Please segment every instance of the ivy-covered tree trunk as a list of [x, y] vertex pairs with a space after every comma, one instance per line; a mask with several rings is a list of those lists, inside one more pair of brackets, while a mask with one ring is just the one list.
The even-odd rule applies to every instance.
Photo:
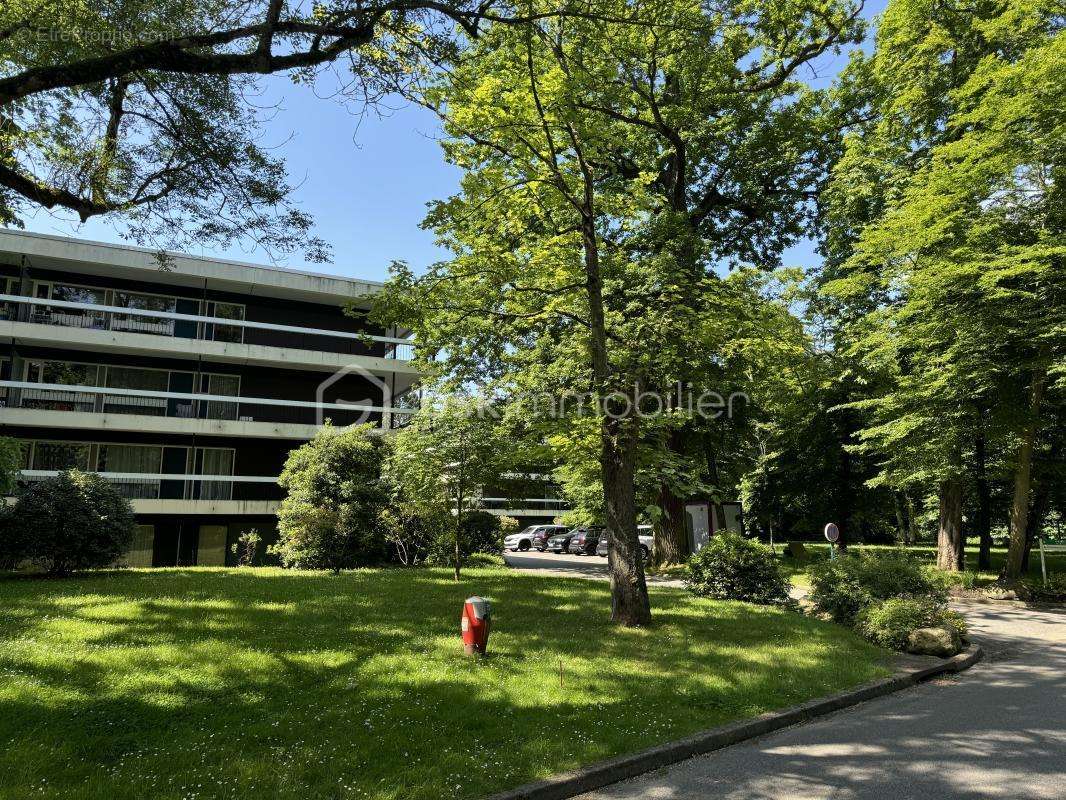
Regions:
[[952, 477], [941, 482], [939, 492], [940, 507], [938, 540], [937, 563], [938, 568], [951, 572], [957, 572], [963, 568], [965, 554], [962, 527], [962, 514], [963, 484], [960, 478]]
[[1014, 491], [1010, 524], [1010, 540], [1007, 557], [1002, 577], [1009, 581], [1016, 581], [1023, 573], [1029, 515], [1032, 458], [1038, 426], [1038, 415], [1042, 404], [1047, 375], [1046, 367], [1034, 371], [1030, 391], [1030, 419], [1023, 430], [1016, 463]]

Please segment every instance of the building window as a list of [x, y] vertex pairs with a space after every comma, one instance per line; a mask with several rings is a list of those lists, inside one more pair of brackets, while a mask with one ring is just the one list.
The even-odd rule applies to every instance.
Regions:
[[[234, 450], [222, 448], [196, 448], [195, 465], [196, 474], [205, 475], [232, 476], [234, 465]], [[193, 488], [193, 499], [214, 500], [231, 500], [233, 485], [232, 481], [195, 481]]]
[[105, 444], [99, 446], [98, 467], [99, 472], [146, 474], [160, 474], [162, 462], [162, 448], [157, 446]]
[[[56, 307], [35, 306], [31, 314], [31, 322], [59, 325], [67, 327], [76, 327], [102, 329], [106, 326], [105, 313], [99, 310]], [[37, 283], [35, 289], [36, 297], [43, 299], [52, 299], [65, 302], [95, 305], [106, 305], [106, 290], [67, 284], [59, 284]]]
[[[207, 394], [226, 397], [238, 397], [240, 389], [240, 376], [213, 374], [203, 376], [203, 389]], [[238, 404], [233, 402], [213, 401], [206, 401], [206, 418], [214, 420], [235, 420], [237, 416]]]
[[[19, 279], [0, 276], [0, 294], [9, 295], [15, 295], [18, 293]], [[13, 320], [17, 318], [17, 306], [14, 302], [4, 301], [0, 303], [0, 320]]]
[[[0, 381], [9, 381], [12, 379], [11, 362], [9, 358], [0, 358]], [[0, 407], [5, 407], [8, 405], [9, 389], [5, 386], [0, 386]]]
[[[238, 343], [242, 343], [244, 330], [243, 326], [216, 323], [210, 325], [211, 331], [210, 338], [216, 341]], [[213, 310], [209, 315], [218, 318], [243, 321], [245, 317], [245, 306], [236, 304], [218, 302], [213, 304]]]
[[53, 361], [31, 361], [26, 364], [26, 382], [71, 386], [70, 390], [58, 389], [23, 389], [21, 393], [21, 407], [28, 408], [67, 411], [92, 412], [95, 408], [96, 396], [90, 392], [77, 391], [76, 387], [93, 386], [97, 385], [98, 369], [96, 365], [81, 364]]
[[[175, 319], [116, 314], [112, 321], [112, 329], [116, 330], [160, 335], [173, 336], [175, 328]], [[176, 313], [177, 303], [176, 298], [171, 297], [123, 292], [116, 292], [114, 305], [124, 308], [169, 313]]]
[[27, 382], [54, 384], [70, 386], [97, 386], [98, 365], [73, 363], [56, 361], [29, 361], [26, 366], [26, 378]]
[[[107, 380], [106, 384], [108, 388], [146, 391], [167, 392], [169, 384], [169, 375], [167, 371], [128, 367], [112, 367], [107, 368]], [[120, 394], [109, 395], [104, 397], [104, 412], [111, 413], [143, 414], [157, 416], [165, 416], [167, 409], [167, 399], [162, 397], [145, 397]]]
[[126, 499], [154, 499], [159, 497], [160, 479], [151, 476], [159, 474], [162, 469], [162, 448], [154, 446], [105, 444], [99, 446], [98, 471], [112, 473], [122, 473], [137, 477], [109, 478], [110, 482]]
[[90, 445], [85, 443], [51, 442], [37, 441], [32, 444], [32, 450], [30, 458], [30, 469], [42, 471], [63, 471], [71, 469], [88, 470], [90, 458]]

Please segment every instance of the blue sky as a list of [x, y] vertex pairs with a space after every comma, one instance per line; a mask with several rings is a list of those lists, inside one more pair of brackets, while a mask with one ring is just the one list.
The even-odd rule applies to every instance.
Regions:
[[[292, 85], [285, 77], [272, 77], [265, 86], [264, 105], [277, 102], [279, 106], [266, 126], [265, 144], [279, 148], [288, 165], [291, 182], [298, 186], [293, 196], [300, 206], [316, 218], [316, 233], [333, 246], [333, 263], [307, 265], [297, 254], [279, 263], [286, 266], [377, 280], [385, 279], [390, 262], [403, 259], [418, 269], [447, 255], [434, 245], [432, 234], [418, 228], [429, 201], [449, 196], [457, 187], [458, 171], [444, 163], [436, 140], [439, 130], [436, 118], [427, 111], [397, 103], [395, 108], [358, 118], [334, 100], [316, 96], [309, 87]], [[70, 217], [41, 212], [26, 221], [27, 230], [118, 243], [122, 238], [106, 223], [96, 220], [78, 226]], [[205, 248], [195, 253], [268, 263], [265, 252], [235, 247], [224, 250]], [[786, 254], [786, 265], [806, 267], [819, 263], [811, 242], [802, 242]], [[846, 56], [824, 57], [817, 65], [820, 83], [829, 79], [845, 64]], [[869, 0], [863, 14], [870, 19], [884, 7], [885, 0]]]

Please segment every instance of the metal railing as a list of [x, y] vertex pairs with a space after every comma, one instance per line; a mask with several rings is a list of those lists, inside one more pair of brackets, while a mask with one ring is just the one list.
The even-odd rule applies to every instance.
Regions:
[[104, 330], [253, 345], [273, 346], [352, 355], [365, 355], [400, 361], [410, 361], [414, 356], [414, 344], [409, 338], [391, 337], [340, 330], [323, 329], [182, 313], [0, 294], [0, 307], [7, 310], [1, 318], [16, 319], [18, 315], [11, 310], [19, 306], [30, 306], [26, 320], [31, 323], [97, 330]]
[[[154, 500], [158, 499], [222, 501], [235, 500], [281, 500], [281, 490], [276, 476], [218, 475], [155, 473], [130, 473], [101, 471], [94, 473], [109, 481], [124, 498], [131, 500]], [[555, 498], [521, 498], [481, 497], [481, 506], [487, 510], [536, 509], [546, 512], [566, 511], [570, 507], [565, 501]], [[21, 470], [19, 481], [25, 487], [62, 474], [57, 470]]]
[[[278, 477], [255, 476], [157, 474], [96, 472], [112, 484], [123, 497], [130, 500], [157, 499], [221, 501], [229, 500], [265, 500], [280, 499], [280, 488], [277, 484]], [[20, 482], [26, 486], [60, 475], [58, 470], [21, 470]]]
[[494, 497], [483, 497], [480, 502], [486, 510], [502, 510], [536, 508], [546, 511], [564, 511], [569, 510], [570, 506], [566, 501], [558, 498], [516, 498]]
[[51, 410], [144, 415], [185, 419], [201, 419], [315, 425], [328, 418], [336, 425], [370, 422], [380, 426], [387, 415], [391, 427], [400, 427], [409, 420], [412, 409], [359, 403], [327, 403], [282, 399], [245, 397], [87, 386], [73, 386], [17, 381], [0, 381], [0, 390], [9, 390], [6, 407]]

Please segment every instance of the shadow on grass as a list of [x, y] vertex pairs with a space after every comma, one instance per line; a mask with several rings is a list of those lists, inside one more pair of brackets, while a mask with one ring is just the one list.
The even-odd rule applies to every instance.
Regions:
[[[336, 576], [268, 570], [178, 570], [107, 573], [67, 581], [0, 581], [0, 735], [5, 792], [60, 797], [257, 797], [475, 797], [583, 763], [652, 745], [709, 726], [804, 700], [879, 675], [884, 655], [842, 629], [781, 611], [698, 600], [677, 589], [654, 590], [655, 624], [650, 630], [618, 630], [607, 625], [608, 586], [581, 579], [551, 578], [486, 567], [454, 583], [444, 570], [359, 571]], [[463, 657], [458, 632], [462, 601], [475, 591], [491, 598], [497, 612], [487, 660]]]

